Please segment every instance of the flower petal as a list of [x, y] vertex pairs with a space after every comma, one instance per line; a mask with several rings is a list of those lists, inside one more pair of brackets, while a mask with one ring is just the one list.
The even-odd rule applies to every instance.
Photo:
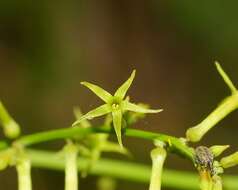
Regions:
[[136, 70], [133, 70], [133, 71], [131, 75], [128, 80], [121, 85], [117, 90], [114, 95], [115, 96], [121, 99], [125, 99], [124, 98], [129, 88], [130, 87], [135, 76]]
[[87, 82], [81, 82], [81, 84], [85, 86], [91, 90], [93, 92], [100, 98], [105, 102], [111, 101], [109, 100], [113, 97], [112, 96], [111, 94], [100, 87], [91, 83]]
[[135, 112], [144, 113], [158, 113], [164, 110], [161, 109], [148, 109], [144, 107], [137, 105], [133, 103], [128, 102], [124, 102], [123, 109], [126, 110]]
[[119, 145], [122, 147], [123, 147], [121, 137], [121, 129], [122, 117], [122, 113], [120, 109], [115, 109], [117, 110], [113, 110], [112, 113], [113, 120], [114, 130], [115, 130]]
[[103, 105], [98, 107], [93, 110], [89, 111], [88, 113], [84, 115], [79, 119], [75, 122], [74, 122], [72, 126], [74, 126], [78, 124], [85, 119], [88, 119], [89, 120], [94, 118], [97, 117], [104, 115], [110, 112], [111, 112], [111, 106], [107, 105], [109, 104], [105, 104]]

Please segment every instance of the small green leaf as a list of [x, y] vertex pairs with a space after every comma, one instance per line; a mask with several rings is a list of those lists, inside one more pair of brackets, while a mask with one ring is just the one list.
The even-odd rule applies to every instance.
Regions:
[[230, 147], [229, 145], [215, 145], [209, 148], [212, 153], [213, 153], [214, 157], [216, 157], [223, 153], [226, 149]]
[[220, 64], [216, 61], [215, 64], [217, 69], [219, 73], [223, 79], [224, 81], [230, 89], [232, 93], [238, 92], [237, 91], [237, 90], [233, 83], [232, 82], [229, 77], [222, 68]]
[[122, 147], [123, 147], [122, 143], [121, 134], [121, 129], [122, 117], [122, 113], [120, 109], [116, 109], [112, 111], [112, 115], [113, 119], [114, 130], [115, 130], [119, 145]]
[[137, 105], [133, 103], [128, 102], [124, 102], [123, 109], [126, 110], [135, 112], [144, 113], [158, 113], [164, 110], [161, 109], [155, 109], [157, 110], [152, 109], [148, 109], [139, 105]]
[[91, 83], [87, 82], [81, 82], [81, 84], [85, 86], [91, 90], [93, 92], [100, 98], [105, 102], [107, 103], [108, 102], [111, 100], [112, 96], [111, 94], [100, 87]]
[[133, 81], [135, 76], [136, 70], [133, 70], [132, 74], [131, 75], [128, 80], [121, 85], [117, 90], [114, 95], [116, 97], [121, 98], [119, 99], [124, 99], [125, 96], [127, 92]]
[[222, 158], [220, 162], [223, 168], [227, 168], [232, 167], [238, 165], [238, 152], [236, 152], [226, 157]]
[[88, 113], [84, 115], [78, 120], [74, 123], [73, 124], [72, 126], [74, 126], [78, 125], [82, 121], [86, 119], [88, 119], [89, 120], [94, 118], [97, 117], [104, 115], [110, 112], [111, 112], [111, 106], [107, 104], [105, 104], [103, 105], [98, 107], [93, 110], [89, 111]]

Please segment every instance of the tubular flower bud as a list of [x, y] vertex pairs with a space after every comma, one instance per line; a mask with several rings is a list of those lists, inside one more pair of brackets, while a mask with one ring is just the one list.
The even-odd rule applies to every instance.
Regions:
[[165, 149], [160, 147], [156, 148], [151, 151], [152, 165], [152, 172], [150, 181], [150, 185], [149, 190], [159, 190], [161, 189], [161, 185], [162, 171], [164, 162], [167, 154]]

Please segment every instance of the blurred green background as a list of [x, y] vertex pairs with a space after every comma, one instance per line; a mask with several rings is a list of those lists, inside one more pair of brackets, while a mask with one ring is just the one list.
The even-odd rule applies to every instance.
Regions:
[[[177, 136], [184, 136], [186, 129], [196, 124], [208, 114], [229, 92], [214, 67], [214, 60], [220, 61], [223, 67], [231, 77], [235, 84], [238, 84], [238, 14], [237, 10], [238, 1], [233, 0], [229, 1], [215, 0], [208, 1], [164, 0], [149, 0], [145, 1], [127, 0], [114, 1], [104, 0], [58, 1], [0, 0], [0, 97], [15, 118], [22, 126], [25, 134], [52, 129], [67, 127], [74, 121], [72, 110], [73, 106], [78, 105], [85, 112], [100, 104], [100, 100], [96, 96], [80, 85], [80, 81], [84, 80], [96, 83], [112, 92], [127, 78], [133, 69], [137, 68], [137, 76], [129, 93], [133, 102], [147, 102], [155, 108], [163, 108], [164, 112], [157, 115], [150, 115], [133, 127], [146, 130], [165, 133]], [[207, 134], [200, 144], [210, 145], [215, 144], [231, 144], [231, 151], [237, 150], [238, 112], [234, 112]], [[64, 179], [63, 173], [58, 172], [33, 169], [33, 186], [35, 190], [63, 189]], [[149, 152], [152, 147], [151, 143], [136, 139], [124, 139], [126, 146], [135, 154], [133, 161], [150, 164]], [[6, 190], [16, 189], [16, 175], [13, 168], [0, 173], [0, 187]], [[167, 168], [194, 170], [190, 162], [169, 154], [166, 164]], [[148, 185], [136, 184], [123, 181], [119, 181], [117, 189], [148, 189]], [[81, 189], [96, 189], [96, 176], [80, 180]], [[44, 148], [58, 150], [62, 145], [62, 141], [38, 146]], [[116, 155], [108, 155], [117, 158], [127, 160], [127, 158]], [[230, 174], [236, 171], [230, 170]]]

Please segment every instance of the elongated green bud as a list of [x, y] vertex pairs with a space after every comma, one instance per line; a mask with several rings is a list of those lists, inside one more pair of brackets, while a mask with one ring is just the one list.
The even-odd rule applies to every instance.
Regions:
[[159, 190], [161, 189], [161, 185], [162, 171], [164, 162], [167, 154], [164, 148], [160, 147], [156, 148], [151, 151], [152, 165], [152, 172], [150, 180], [150, 185], [149, 190]]
[[222, 154], [226, 149], [230, 147], [229, 145], [215, 145], [209, 148], [212, 153], [213, 153], [214, 157], [216, 157]]
[[232, 167], [238, 165], [238, 152], [236, 152], [226, 157], [222, 158], [220, 162], [223, 168], [227, 168]]
[[0, 123], [3, 127], [4, 133], [6, 137], [11, 138], [15, 138], [19, 136], [20, 134], [20, 127], [9, 114], [1, 102], [0, 100]]

